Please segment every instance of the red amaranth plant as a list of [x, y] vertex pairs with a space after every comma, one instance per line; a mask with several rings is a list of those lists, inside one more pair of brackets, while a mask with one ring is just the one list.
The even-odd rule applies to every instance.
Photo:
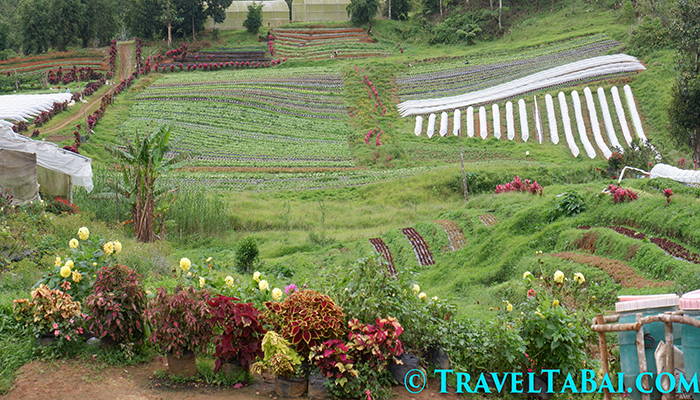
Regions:
[[633, 191], [629, 189], [622, 188], [611, 184], [608, 186], [608, 190], [612, 197], [612, 200], [614, 204], [625, 202], [630, 202], [638, 198], [637, 194]]
[[673, 194], [673, 193], [672, 189], [668, 188], [667, 188], [663, 190], [663, 193], [667, 200], [666, 199], [666, 204], [668, 204], [670, 203], [670, 199]]
[[541, 196], [543, 193], [543, 187], [535, 181], [533, 182], [528, 179], [522, 181], [520, 177], [516, 175], [513, 181], [509, 183], [502, 185], [497, 185], [495, 192], [497, 194], [508, 192], [528, 192], [532, 194], [538, 194]]

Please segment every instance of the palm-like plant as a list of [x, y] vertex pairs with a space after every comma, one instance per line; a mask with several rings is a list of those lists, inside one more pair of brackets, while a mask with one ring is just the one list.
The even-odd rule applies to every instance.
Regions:
[[115, 195], [128, 198], [132, 206], [132, 219], [135, 237], [140, 242], [153, 242], [155, 238], [154, 227], [155, 214], [164, 214], [163, 207], [157, 206], [156, 202], [160, 203], [165, 197], [174, 191], [157, 191], [155, 187], [157, 179], [164, 174], [183, 165], [192, 155], [191, 153], [179, 153], [172, 157], [166, 157], [173, 147], [169, 144], [172, 128], [162, 125], [159, 129], [147, 134], [141, 139], [137, 133], [134, 142], [127, 144], [125, 151], [113, 145], [106, 145], [107, 149], [120, 161], [124, 177], [124, 186], [115, 190]]

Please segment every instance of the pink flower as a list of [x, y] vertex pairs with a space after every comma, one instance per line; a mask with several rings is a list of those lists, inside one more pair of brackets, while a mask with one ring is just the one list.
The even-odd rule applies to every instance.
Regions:
[[371, 396], [369, 395], [371, 394], [369, 389], [367, 389], [365, 393], [366, 393], [367, 397], [367, 400], [372, 400]]
[[291, 284], [285, 287], [285, 294], [288, 295], [292, 292], [296, 291], [297, 287], [295, 284]]
[[233, 386], [233, 387], [237, 389], [240, 388], [244, 387], [243, 386], [243, 384], [242, 383], [238, 383]]
[[55, 330], [54, 333], [55, 336], [59, 336], [60, 335], [60, 331], [59, 330]]
[[74, 323], [74, 321], [72, 318], [69, 320], [72, 325]]
[[71, 340], [69, 335], [66, 335], [66, 338], [69, 342]]
[[527, 298], [530, 298], [536, 296], [536, 292], [535, 289], [531, 289], [527, 291]]
[[53, 326], [54, 329], [58, 329], [58, 324], [56, 323], [54, 323]]

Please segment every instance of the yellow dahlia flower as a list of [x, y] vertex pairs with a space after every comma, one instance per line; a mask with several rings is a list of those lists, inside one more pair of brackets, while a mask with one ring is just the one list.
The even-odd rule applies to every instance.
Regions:
[[554, 274], [554, 280], [555, 282], [560, 284], [564, 282], [565, 276], [563, 272], [559, 270], [557, 270]]
[[187, 271], [190, 269], [191, 265], [191, 261], [187, 258], [181, 258], [180, 262], [179, 263], [180, 267], [183, 271]]
[[423, 300], [427, 299], [427, 294], [423, 292], [421, 292], [418, 297], [419, 297], [420, 300]]
[[114, 249], [115, 253], [115, 254], [119, 254], [121, 252], [122, 248], [122, 244], [118, 241], [114, 241], [113, 244]]
[[60, 268], [60, 275], [64, 278], [68, 278], [71, 274], [71, 269], [67, 264]]
[[259, 271], [255, 271], [253, 275], [254, 282], [255, 281], [259, 283], [260, 282], [260, 278], [261, 274]]
[[108, 256], [112, 254], [114, 250], [113, 243], [114, 242], [106, 242], [103, 246], [103, 250], [105, 255]]
[[267, 281], [266, 280], [262, 280], [260, 281], [259, 282], [259, 286], [258, 284], [259, 289], [261, 292], [267, 290], [269, 290], [269, 285]]
[[228, 287], [232, 287], [234, 285], [234, 281], [233, 277], [229, 276], [228, 275], [225, 279], [225, 282]]
[[69, 241], [69, 247], [72, 249], [77, 249], [77, 248], [79, 245], [79, 243], [77, 239], [74, 238]]
[[272, 298], [273, 300], [278, 302], [281, 301], [282, 297], [282, 290], [278, 288], [274, 288], [272, 291]]
[[77, 283], [79, 283], [80, 282], [82, 278], [82, 274], [80, 273], [76, 270], [75, 269], [72, 273], [72, 280]]
[[579, 284], [581, 284], [585, 283], [585, 279], [583, 274], [578, 272], [574, 274], [574, 281]]
[[87, 227], [81, 227], [78, 232], [78, 235], [80, 239], [84, 241], [89, 239], [89, 231]]
[[414, 294], [419, 294], [420, 290], [420, 289], [419, 285], [415, 284], [412, 287], [412, 292], [413, 290]]

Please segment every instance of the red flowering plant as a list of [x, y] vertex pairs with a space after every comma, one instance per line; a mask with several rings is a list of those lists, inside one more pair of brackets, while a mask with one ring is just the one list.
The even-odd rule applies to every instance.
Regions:
[[358, 362], [367, 363], [371, 365], [376, 371], [382, 371], [386, 368], [388, 360], [400, 356], [403, 352], [402, 342], [397, 338], [403, 333], [403, 329], [395, 317], [387, 317], [381, 319], [377, 318], [376, 325], [366, 324], [362, 324], [356, 319], [351, 319], [348, 323], [351, 332], [348, 334], [349, 342], [348, 348]]
[[147, 308], [144, 313], [144, 317], [151, 326], [153, 330], [149, 340], [160, 352], [173, 354], [179, 358], [187, 351], [204, 351], [209, 344], [212, 335], [211, 326], [208, 322], [210, 309], [207, 303], [210, 296], [208, 291], [204, 290], [196, 291], [192, 286], [176, 287], [175, 293], [170, 294], [162, 287], [158, 288], [153, 298], [149, 300]]
[[143, 341], [145, 331], [143, 313], [146, 307], [146, 297], [143, 286], [140, 281], [141, 277], [134, 270], [122, 265], [106, 266], [97, 272], [97, 276], [91, 294], [86, 298], [85, 305], [88, 316], [89, 329], [99, 338], [107, 338], [116, 343], [132, 343], [139, 344]]
[[672, 189], [668, 188], [665, 188], [662, 193], [666, 198], [666, 204], [668, 204], [670, 203], [670, 199], [673, 194], [673, 193]]
[[261, 344], [265, 331], [261, 319], [262, 313], [250, 303], [241, 303], [238, 298], [219, 295], [207, 302], [211, 315], [209, 322], [212, 328], [217, 331], [214, 341], [216, 345], [215, 352], [215, 373], [218, 373], [222, 363], [237, 360], [246, 369], [255, 361], [256, 357], [262, 358], [264, 356]]
[[543, 193], [543, 187], [535, 181], [533, 182], [526, 178], [523, 182], [519, 176], [515, 176], [513, 181], [509, 183], [502, 185], [497, 185], [495, 192], [497, 194], [508, 192], [528, 192], [532, 194], [538, 194], [541, 196]]
[[300, 356], [307, 358], [312, 347], [317, 346], [329, 339], [337, 338], [343, 335], [345, 331], [344, 324], [344, 315], [342, 309], [328, 296], [313, 290], [301, 290], [294, 293], [281, 302], [270, 302], [264, 303], [267, 309], [265, 316], [272, 324], [277, 332], [291, 343]]
[[638, 196], [634, 191], [620, 187], [610, 184], [612, 185], [608, 185], [607, 191], [609, 192], [612, 197], [612, 200], [614, 204], [625, 202], [629, 202], [637, 200]]

